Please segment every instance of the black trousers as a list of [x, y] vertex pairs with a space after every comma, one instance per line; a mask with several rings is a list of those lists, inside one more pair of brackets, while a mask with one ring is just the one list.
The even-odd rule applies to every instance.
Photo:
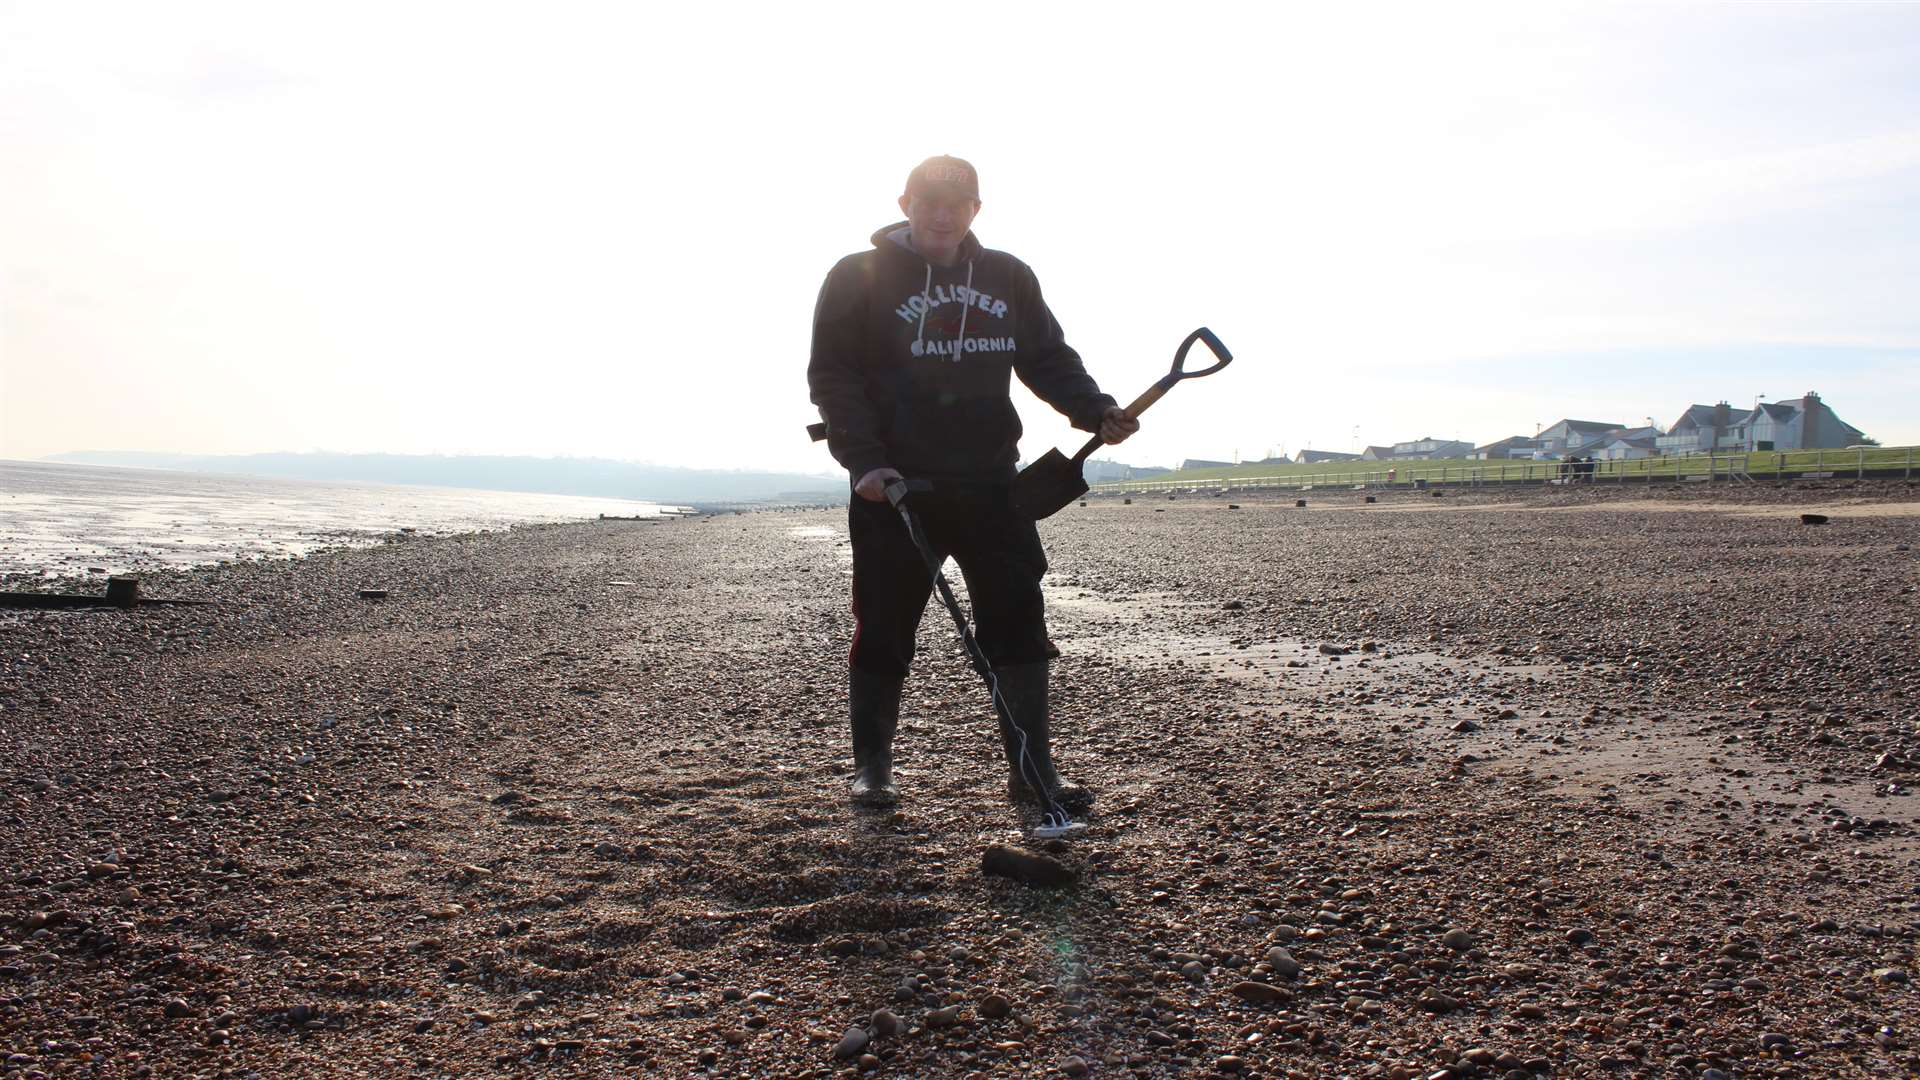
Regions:
[[[937, 484], [933, 492], [916, 495], [909, 505], [938, 556], [949, 557], [962, 569], [977, 639], [992, 666], [1037, 663], [1049, 657], [1040, 582], [1047, 566], [1034, 523], [1013, 510], [1006, 485]], [[934, 584], [898, 513], [887, 502], [873, 502], [854, 495], [849, 504], [849, 531], [853, 553], [853, 608], [856, 624], [849, 658], [851, 665], [881, 677], [905, 677], [915, 653], [915, 635]]]

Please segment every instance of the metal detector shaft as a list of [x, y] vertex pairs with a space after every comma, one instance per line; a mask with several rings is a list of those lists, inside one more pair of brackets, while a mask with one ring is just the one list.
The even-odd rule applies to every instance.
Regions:
[[1024, 782], [1043, 802], [1043, 824], [1039, 832], [1049, 835], [1062, 835], [1078, 827], [1071, 816], [1057, 801], [1025, 750], [1026, 733], [1016, 723], [1000, 691], [996, 675], [972, 631], [969, 622], [943, 572], [944, 561], [932, 547], [917, 518], [905, 503], [909, 496], [931, 490], [931, 484], [923, 480], [910, 481], [902, 479], [890, 482], [884, 489], [889, 502], [899, 514], [911, 539], [926, 565], [934, 586], [952, 619], [972, 666], [985, 682], [999, 722], [1016, 733], [1022, 746], [1018, 765]]

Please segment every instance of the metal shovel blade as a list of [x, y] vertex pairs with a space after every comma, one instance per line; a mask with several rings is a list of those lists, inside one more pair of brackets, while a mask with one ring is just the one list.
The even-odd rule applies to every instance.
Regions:
[[1089, 488], [1084, 476], [1082, 463], [1064, 456], [1058, 449], [1051, 449], [1016, 476], [1012, 488], [1012, 501], [1016, 510], [1029, 519], [1040, 520], [1050, 516], [1088, 492]]

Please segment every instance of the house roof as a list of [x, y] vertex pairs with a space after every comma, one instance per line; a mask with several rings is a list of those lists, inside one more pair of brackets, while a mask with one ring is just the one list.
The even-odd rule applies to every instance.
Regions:
[[1798, 402], [1784, 402], [1766, 403], [1759, 403], [1759, 409], [1767, 414], [1772, 420], [1789, 421], [1800, 412], [1800, 406]]
[[1618, 429], [1624, 426], [1618, 423], [1586, 421], [1568, 419], [1564, 419], [1549, 427], [1556, 427], [1565, 426], [1568, 430], [1592, 433], [1601, 433]]
[[1513, 436], [1474, 448], [1478, 450], [1487, 450], [1524, 445], [1538, 446], [1539, 440], [1533, 437], [1519, 436]]
[[[1717, 406], [1695, 404], [1690, 406], [1675, 423], [1672, 427], [1677, 428], [1689, 420], [1696, 426], [1712, 427]], [[1752, 409], [1728, 408], [1728, 424], [1739, 424], [1748, 420], [1752, 414]]]
[[1657, 446], [1653, 437], [1617, 437], [1608, 441], [1603, 449], [1622, 445], [1635, 448], [1651, 450]]

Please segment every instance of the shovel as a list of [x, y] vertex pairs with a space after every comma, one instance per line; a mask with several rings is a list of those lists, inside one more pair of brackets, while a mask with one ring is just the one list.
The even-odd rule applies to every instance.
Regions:
[[[1089, 490], [1083, 474], [1084, 462], [1104, 441], [1097, 433], [1070, 459], [1053, 448], [1018, 474], [1011, 489], [1015, 509], [1032, 520], [1044, 519], [1064, 508]], [[1209, 329], [1202, 327], [1190, 333], [1178, 348], [1169, 374], [1159, 380], [1125, 409], [1128, 417], [1137, 418], [1180, 381], [1209, 375], [1225, 367], [1232, 359], [1230, 351]], [[1196, 341], [1204, 342], [1217, 358], [1217, 362], [1204, 370], [1189, 372], [1183, 370], [1188, 351]]]

